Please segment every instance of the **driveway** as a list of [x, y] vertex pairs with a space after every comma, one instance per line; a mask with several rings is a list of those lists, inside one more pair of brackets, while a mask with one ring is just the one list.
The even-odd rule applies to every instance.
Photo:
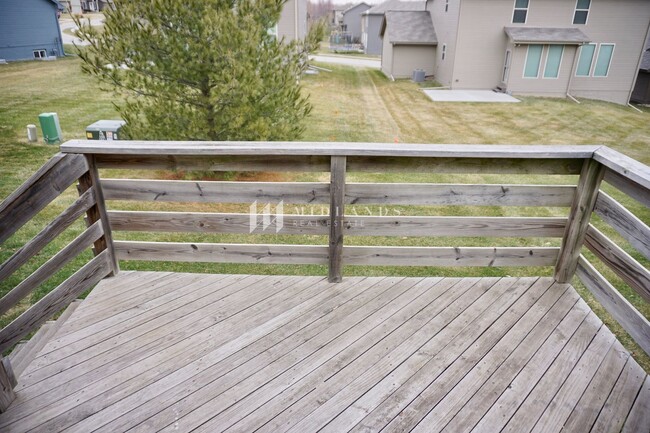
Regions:
[[[88, 42], [80, 40], [79, 38], [70, 35], [64, 32], [64, 30], [76, 30], [77, 26], [72, 19], [60, 19], [59, 22], [62, 36], [62, 40], [64, 44], [75, 44], [79, 46], [88, 45]], [[90, 20], [91, 26], [96, 26], [102, 24], [104, 20], [103, 18], [94, 18]]]
[[377, 59], [362, 58], [354, 56], [346, 56], [324, 55], [314, 55], [309, 58], [319, 62], [326, 63], [337, 64], [355, 67], [360, 68], [368, 68], [379, 69], [381, 66], [381, 61]]

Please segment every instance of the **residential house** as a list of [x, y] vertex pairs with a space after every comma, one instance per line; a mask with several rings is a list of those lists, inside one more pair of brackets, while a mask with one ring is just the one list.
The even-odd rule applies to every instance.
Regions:
[[642, 58], [639, 69], [638, 75], [632, 95], [631, 100], [633, 102], [644, 104], [650, 104], [650, 35], [649, 35]]
[[380, 37], [380, 31], [385, 12], [390, 11], [424, 11], [426, 3], [424, 0], [420, 1], [412, 1], [388, 0], [369, 9], [362, 14], [362, 20], [361, 29], [362, 33], [361, 42], [364, 45], [364, 53], [376, 55], [381, 54], [382, 50], [382, 41]]
[[498, 89], [514, 94], [556, 97], [572, 96], [597, 99], [625, 104], [629, 101], [650, 22], [650, 2], [646, 0], [490, 0], [427, 0], [426, 10], [430, 13], [438, 42], [433, 73], [438, 82], [453, 89]]
[[62, 43], [61, 32], [58, 21], [58, 13], [59, 3], [55, 0], [21, 0], [15, 1], [3, 2], [0, 18], [0, 59], [11, 60], [41, 59], [53, 56], [63, 56], [64, 52]]
[[392, 78], [401, 78], [410, 77], [415, 69], [423, 69], [426, 75], [432, 75], [435, 65], [437, 39], [430, 14], [425, 11], [387, 11], [380, 32], [383, 44], [383, 54], [381, 60], [381, 70], [388, 76]]
[[298, 39], [304, 39], [307, 34], [307, 0], [287, 0], [284, 4], [280, 19], [273, 30], [279, 39], [283, 38], [287, 41], [292, 41]]
[[329, 25], [332, 30], [340, 30], [343, 23], [343, 15], [344, 9], [334, 9], [329, 12], [328, 18], [329, 16], [328, 21]]
[[347, 9], [343, 12], [342, 28], [341, 30], [349, 35], [352, 43], [359, 43], [361, 40], [361, 17], [364, 12], [370, 9], [370, 5], [362, 2]]

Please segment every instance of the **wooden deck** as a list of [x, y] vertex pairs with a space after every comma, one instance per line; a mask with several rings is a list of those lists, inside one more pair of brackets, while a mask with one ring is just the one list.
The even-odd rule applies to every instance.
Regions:
[[0, 431], [151, 432], [156, 431], [241, 432], [384, 431], [581, 432], [650, 432], [650, 379], [570, 285], [558, 284], [549, 278], [448, 278], [350, 277], [335, 285], [320, 277], [305, 277], [122, 272], [115, 277], [103, 280], [72, 314], [19, 378], [14, 404], [0, 418]]

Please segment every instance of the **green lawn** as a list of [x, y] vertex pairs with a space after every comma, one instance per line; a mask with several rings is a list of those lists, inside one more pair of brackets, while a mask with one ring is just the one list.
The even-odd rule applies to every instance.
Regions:
[[[348, 141], [416, 143], [560, 144], [605, 144], [645, 163], [650, 163], [650, 112], [641, 114], [627, 107], [602, 102], [586, 101], [579, 105], [567, 100], [524, 97], [519, 104], [432, 103], [417, 86], [407, 81], [390, 82], [380, 72], [322, 65], [334, 71], [304, 77], [304, 86], [314, 106], [303, 139], [307, 141]], [[3, 96], [0, 106], [0, 198], [6, 197], [57, 150], [57, 146], [26, 143], [25, 128], [28, 123], [37, 123], [39, 112], [58, 112], [65, 139], [84, 137], [85, 127], [99, 119], [117, 118], [111, 94], [102, 91], [92, 79], [81, 74], [79, 61], [72, 57], [52, 62], [26, 62], [0, 65], [0, 91]], [[575, 177], [503, 176], [445, 176], [434, 173], [425, 175], [366, 174], [350, 173], [349, 180], [354, 181], [397, 182], [575, 183]], [[325, 268], [314, 266], [269, 266], [123, 262], [122, 269], [158, 269], [195, 272], [262, 272], [280, 274], [325, 274]], [[345, 243], [364, 245], [471, 245], [478, 246], [505, 245], [558, 245], [558, 240], [536, 239], [423, 238], [348, 238]], [[486, 269], [390, 268], [350, 267], [345, 274], [460, 275], [549, 275], [550, 269]], [[403, 210], [413, 215], [426, 215], [549, 216], [566, 215], [566, 209], [530, 208], [411, 207]], [[76, 191], [72, 188], [0, 248], [0, 260], [4, 260], [75, 199]], [[80, 222], [0, 287], [0, 295], [5, 293], [83, 229]], [[89, 257], [89, 253], [62, 271], [18, 307], [0, 319], [1, 327], [54, 287]], [[646, 369], [650, 371], [650, 361], [597, 305], [586, 291], [579, 288], [584, 297], [635, 354]], [[165, 234], [154, 237], [160, 240], [179, 240], [241, 242], [241, 236], [229, 235], [216, 236]], [[250, 242], [327, 243], [323, 237], [265, 236], [250, 237]], [[608, 271], [607, 276], [649, 318], [650, 307]], [[247, 211], [247, 207], [192, 205], [192, 209], [199, 211]], [[633, 201], [616, 195], [646, 222], [650, 222], [650, 212]], [[264, 179], [312, 180], [315, 175], [305, 174], [280, 177], [262, 173]], [[603, 229], [638, 260], [648, 264], [611, 230]], [[156, 209], [188, 209], [188, 205], [155, 204]], [[117, 238], [152, 239], [148, 234], [118, 234]], [[121, 208], [154, 209], [153, 205], [126, 203]], [[252, 179], [251, 174], [237, 174], [236, 178]], [[176, 178], [192, 174], [175, 173]], [[108, 176], [118, 176], [120, 172], [110, 172]], [[170, 174], [155, 173], [161, 177]]]

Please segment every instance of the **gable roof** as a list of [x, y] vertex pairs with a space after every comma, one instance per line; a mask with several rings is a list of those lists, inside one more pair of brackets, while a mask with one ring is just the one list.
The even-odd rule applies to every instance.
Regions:
[[387, 11], [382, 22], [380, 36], [387, 37], [390, 43], [394, 45], [437, 45], [437, 39], [430, 13], [426, 11]]
[[592, 40], [579, 29], [575, 28], [554, 28], [532, 27], [504, 27], [505, 32], [513, 43], [530, 44], [536, 44], [555, 43], [579, 45], [590, 42]]
[[361, 6], [365, 6], [368, 10], [371, 6], [364, 2], [362, 2], [357, 4], [356, 4], [346, 9], [342, 12], [343, 14], [344, 15], [349, 12], [356, 8]]
[[374, 6], [369, 9], [362, 14], [365, 15], [382, 15], [388, 11], [424, 11], [426, 7], [426, 1], [411, 1], [393, 0], [389, 0]]

